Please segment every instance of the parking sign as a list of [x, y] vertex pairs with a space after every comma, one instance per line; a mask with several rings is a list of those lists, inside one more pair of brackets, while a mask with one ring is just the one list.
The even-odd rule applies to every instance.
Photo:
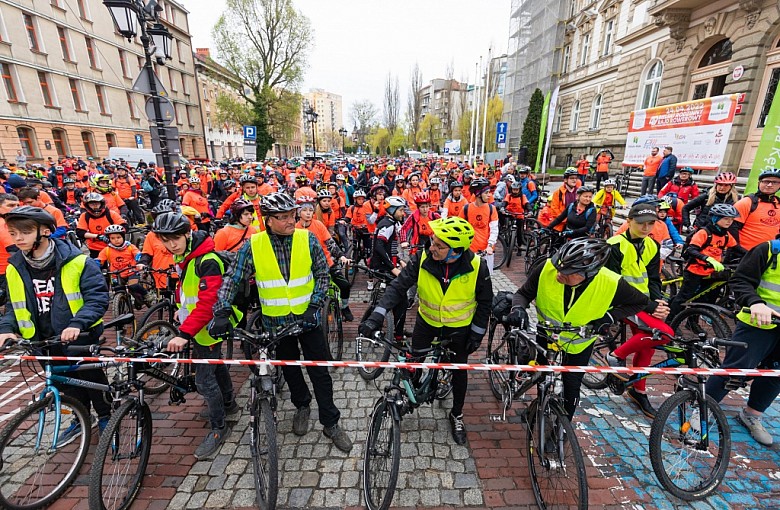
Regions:
[[506, 142], [507, 135], [507, 131], [508, 123], [504, 122], [497, 123], [496, 136], [496, 143], [499, 144]]
[[244, 138], [247, 139], [252, 140], [256, 140], [256, 127], [254, 126], [243, 126]]

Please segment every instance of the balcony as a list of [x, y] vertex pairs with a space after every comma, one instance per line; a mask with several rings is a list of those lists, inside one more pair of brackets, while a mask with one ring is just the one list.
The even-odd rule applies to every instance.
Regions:
[[691, 10], [711, 4], [712, 3], [705, 0], [651, 0], [648, 10], [648, 15], [655, 16], [668, 9], [680, 9]]

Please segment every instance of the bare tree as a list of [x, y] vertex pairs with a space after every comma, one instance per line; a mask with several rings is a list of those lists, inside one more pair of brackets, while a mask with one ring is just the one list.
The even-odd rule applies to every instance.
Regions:
[[360, 143], [365, 143], [365, 138], [376, 119], [378, 113], [374, 104], [369, 99], [363, 99], [365, 100], [353, 102], [351, 109], [351, 116], [357, 129]]
[[407, 114], [410, 125], [411, 139], [416, 141], [419, 128], [422, 116], [422, 87], [423, 79], [419, 66], [416, 62], [411, 72], [409, 93], [407, 100]]
[[384, 105], [384, 122], [391, 136], [393, 136], [398, 125], [400, 105], [399, 88], [399, 84], [398, 77], [393, 78], [392, 74], [388, 72], [388, 74], [385, 86]]
[[445, 70], [446, 92], [447, 103], [442, 120], [446, 138], [452, 139], [453, 122], [454, 116], [453, 112], [454, 104], [454, 100], [453, 96], [456, 85], [454, 78], [454, 60], [450, 60]]

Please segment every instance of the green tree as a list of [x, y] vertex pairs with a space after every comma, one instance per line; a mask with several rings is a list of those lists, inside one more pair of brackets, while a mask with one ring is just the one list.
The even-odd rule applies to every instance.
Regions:
[[400, 125], [396, 127], [389, 144], [390, 150], [393, 155], [398, 155], [399, 148], [402, 153], [406, 145], [407, 138], [405, 133]]
[[472, 110], [465, 110], [458, 121], [457, 132], [461, 142], [462, 152], [467, 155], [471, 141], [471, 122]]
[[442, 133], [442, 121], [438, 116], [431, 114], [427, 114], [422, 120], [417, 131], [417, 145], [422, 146], [430, 151], [434, 151], [437, 146], [442, 146], [444, 142], [444, 137]]
[[497, 151], [496, 136], [497, 123], [500, 122], [503, 114], [503, 102], [500, 96], [496, 95], [491, 98], [488, 103], [487, 114], [486, 137], [486, 152], [493, 152]]
[[391, 138], [389, 130], [383, 127], [379, 127], [371, 132], [366, 138], [367, 143], [376, 149], [376, 154], [386, 154], [390, 146]]
[[524, 123], [520, 143], [520, 147], [526, 146], [528, 150], [527, 155], [527, 164], [533, 166], [537, 158], [539, 135], [544, 104], [544, 96], [541, 90], [537, 88], [533, 93], [530, 99], [528, 113]]

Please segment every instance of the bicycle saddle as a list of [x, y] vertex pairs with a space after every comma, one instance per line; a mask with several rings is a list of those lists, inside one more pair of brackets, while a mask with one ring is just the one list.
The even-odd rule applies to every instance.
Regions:
[[115, 318], [108, 322], [104, 323], [104, 328], [108, 329], [111, 328], [118, 328], [132, 323], [135, 321], [135, 317], [133, 313], [129, 313]]

